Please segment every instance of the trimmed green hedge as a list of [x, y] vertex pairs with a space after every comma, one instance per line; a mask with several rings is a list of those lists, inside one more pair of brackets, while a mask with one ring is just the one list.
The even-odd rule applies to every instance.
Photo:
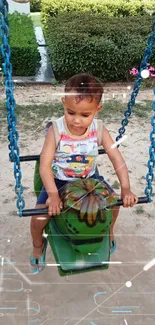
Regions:
[[[13, 75], [16, 76], [31, 76], [35, 75], [40, 59], [40, 55], [37, 48], [37, 44], [33, 27], [33, 22], [32, 24], [31, 18], [26, 15], [23, 15], [16, 13], [9, 15], [10, 31], [10, 35], [11, 57], [11, 61], [13, 68]], [[0, 65], [2, 65], [2, 58], [0, 55]]]
[[31, 0], [30, 3], [30, 11], [33, 12], [40, 12], [41, 10], [41, 0]]
[[[103, 15], [93, 16], [89, 14], [80, 13], [78, 14], [69, 13], [67, 14], [61, 14], [56, 17], [49, 18], [46, 26], [44, 30], [46, 41], [48, 45], [51, 59], [51, 63], [56, 77], [59, 80], [66, 79], [76, 73], [84, 72], [85, 71], [91, 73], [105, 81], [115, 81], [128, 80], [129, 76], [129, 71], [133, 66], [138, 66], [143, 56], [146, 45], [146, 41], [151, 30], [152, 21], [150, 17], [127, 17], [118, 18], [114, 17], [104, 17]], [[155, 54], [151, 63], [155, 62]]]
[[148, 12], [149, 13], [155, 11], [155, 0], [42, 0], [42, 18], [45, 22], [49, 16], [53, 17], [63, 12], [90, 12], [94, 14], [102, 13], [107, 16], [117, 16], [121, 17], [126, 16], [139, 16], [144, 15]]

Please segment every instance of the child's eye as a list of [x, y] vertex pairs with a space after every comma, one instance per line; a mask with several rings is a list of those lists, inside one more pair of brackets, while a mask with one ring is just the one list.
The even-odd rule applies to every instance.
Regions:
[[85, 117], [89, 117], [89, 115], [82, 114], [84, 115], [81, 116]]
[[68, 111], [69, 116], [70, 115], [74, 115], [74, 112], [72, 112]]

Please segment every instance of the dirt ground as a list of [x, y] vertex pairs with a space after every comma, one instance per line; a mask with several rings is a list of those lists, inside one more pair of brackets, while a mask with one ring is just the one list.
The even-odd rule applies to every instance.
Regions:
[[[29, 263], [29, 257], [32, 247], [31, 238], [29, 228], [30, 218], [18, 218], [16, 211], [16, 196], [14, 189], [13, 165], [8, 161], [8, 145], [7, 140], [0, 143], [1, 161], [0, 185], [1, 195], [0, 209], [1, 213], [0, 256], [1, 260], [0, 269], [0, 296], [1, 300], [0, 315], [0, 325], [28, 325], [32, 324], [43, 325], [131, 325], [154, 325], [155, 321], [154, 303], [155, 287], [154, 273], [155, 269], [155, 201], [149, 204], [140, 205], [127, 209], [121, 207], [120, 214], [115, 227], [115, 238], [117, 242], [117, 250], [111, 257], [112, 263], [107, 271], [99, 271], [64, 277], [59, 276], [53, 255], [49, 246], [47, 250], [47, 261], [48, 265], [43, 272], [37, 275], [32, 275]], [[128, 125], [126, 133], [127, 137], [120, 148], [128, 167], [132, 191], [139, 196], [144, 196], [144, 190], [146, 186], [145, 176], [147, 172], [148, 151], [150, 143], [149, 136], [151, 128], [150, 121], [143, 118], [133, 117]], [[55, 100], [60, 100], [63, 92], [63, 87], [44, 86], [36, 85], [37, 86], [15, 87], [15, 99], [18, 104], [46, 103]], [[19, 143], [21, 148], [20, 155], [39, 154], [44, 140], [44, 132], [38, 132], [37, 139], [32, 130], [30, 134], [24, 130], [20, 135]], [[22, 183], [25, 189], [24, 194], [27, 209], [34, 207], [36, 200], [33, 189], [33, 182], [34, 162], [21, 163], [22, 173]], [[131, 93], [131, 86], [125, 85], [116, 85], [105, 85], [103, 100], [116, 99], [127, 103]], [[106, 155], [98, 157], [98, 164], [100, 172], [110, 184], [114, 184], [117, 179], [112, 166]], [[115, 115], [107, 124], [103, 121], [114, 139], [121, 124]], [[136, 101], [154, 100], [153, 91], [149, 90], [141, 91]], [[0, 87], [0, 100], [5, 99], [4, 89]], [[144, 266], [152, 260], [152, 264], [146, 272]], [[154, 181], [152, 190], [155, 190]], [[119, 187], [116, 191], [120, 193]]]
[[[16, 86], [15, 89], [15, 93], [14, 91], [16, 101], [19, 105], [23, 105], [46, 103], [56, 100], [60, 100], [64, 90], [64, 86], [60, 86], [42, 85], [27, 86], [23, 84], [23, 86]], [[104, 89], [103, 100], [117, 99], [118, 100], [125, 102], [129, 99], [133, 85], [133, 84], [110, 83], [104, 85]], [[137, 97], [137, 101], [149, 100], [153, 100], [153, 91], [152, 89], [148, 89], [144, 91], [140, 91]], [[3, 87], [0, 87], [0, 100], [6, 99], [5, 98], [5, 93]]]

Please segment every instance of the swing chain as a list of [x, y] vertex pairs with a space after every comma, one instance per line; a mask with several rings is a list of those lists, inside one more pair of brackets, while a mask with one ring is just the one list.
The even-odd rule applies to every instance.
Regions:
[[143, 79], [141, 75], [141, 71], [145, 69], [147, 69], [149, 59], [152, 57], [152, 50], [153, 46], [155, 43], [155, 22], [153, 22], [152, 27], [152, 33], [150, 37], [148, 39], [148, 43], [144, 53], [144, 55], [140, 65], [140, 72], [137, 74], [136, 79], [131, 96], [129, 101], [127, 105], [127, 109], [124, 112], [124, 114], [125, 118], [121, 121], [122, 127], [118, 130], [119, 134], [116, 138], [116, 142], [117, 141], [122, 137], [126, 130], [125, 127], [126, 126], [128, 125], [129, 121], [128, 119], [132, 113], [132, 109], [135, 103], [136, 98], [138, 94], [140, 87], [141, 84]]
[[8, 137], [9, 143], [8, 147], [10, 151], [9, 154], [10, 161], [14, 163], [14, 176], [16, 181], [15, 186], [15, 191], [18, 197], [16, 205], [19, 211], [19, 215], [22, 216], [22, 210], [25, 206], [25, 202], [22, 196], [24, 188], [21, 183], [22, 175], [20, 168], [19, 148], [18, 145], [18, 132], [16, 129], [16, 117], [14, 112], [16, 105], [13, 92], [14, 90], [14, 86], [12, 78], [12, 65], [10, 61], [11, 55], [10, 44], [9, 46], [10, 40], [9, 28], [8, 15], [8, 4], [6, 0], [2, 0], [0, 3], [0, 35], [2, 40], [1, 51], [3, 59], [3, 65], [4, 81], [6, 96], [7, 117], [8, 125]]
[[[146, 176], [147, 185], [144, 192], [147, 197], [148, 195], [149, 202], [152, 201], [152, 197], [151, 199], [152, 193], [152, 183], [154, 179], [154, 175], [155, 159], [155, 100], [152, 104], [152, 110], [154, 113], [151, 119], [152, 130], [150, 133], [150, 140], [151, 144], [149, 148], [149, 155], [150, 159], [149, 159], [147, 164], [148, 170], [148, 172]], [[155, 94], [155, 86], [154, 88], [154, 96]]]
[[[152, 33], [148, 40], [147, 48], [145, 50], [143, 58], [140, 65], [140, 72], [137, 74], [136, 79], [131, 96], [131, 97], [128, 103], [127, 108], [124, 113], [125, 118], [121, 121], [122, 126], [119, 130], [119, 134], [116, 138], [116, 141], [118, 141], [126, 131], [125, 128], [129, 122], [128, 119], [131, 115], [133, 106], [134, 106], [136, 97], [139, 91], [140, 86], [143, 79], [141, 75], [141, 71], [145, 69], [147, 69], [149, 60], [152, 56], [152, 49], [155, 44], [155, 22], [153, 22], [152, 27]], [[149, 155], [150, 159], [149, 159], [147, 164], [148, 170], [148, 172], [146, 176], [147, 185], [144, 191], [145, 195], [148, 197], [148, 201], [151, 202], [152, 200], [152, 183], [154, 178], [154, 174], [153, 170], [155, 166], [155, 100], [152, 105], [152, 109], [154, 112], [154, 114], [151, 120], [152, 130], [150, 133], [150, 140], [151, 144], [149, 150]], [[155, 87], [154, 89], [154, 96], [155, 94]]]

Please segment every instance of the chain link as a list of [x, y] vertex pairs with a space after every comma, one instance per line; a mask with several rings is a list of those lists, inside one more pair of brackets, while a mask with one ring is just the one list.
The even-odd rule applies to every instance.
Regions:
[[[152, 107], [153, 115], [151, 119], [152, 130], [150, 133], [150, 140], [151, 144], [149, 148], [149, 159], [147, 164], [148, 170], [148, 172], [146, 176], [147, 185], [144, 192], [146, 196], [148, 196], [149, 201], [152, 201], [152, 183], [154, 179], [154, 175], [155, 159], [155, 99], [152, 104]], [[154, 88], [154, 96], [155, 94], [155, 86]], [[154, 38], [154, 42], [155, 44], [155, 40]]]
[[15, 192], [18, 196], [16, 205], [19, 211], [19, 215], [22, 216], [22, 211], [25, 207], [25, 203], [24, 199], [22, 195], [24, 189], [21, 183], [22, 175], [20, 168], [20, 162], [19, 153], [20, 155], [18, 144], [18, 132], [16, 129], [16, 122], [15, 109], [16, 105], [13, 92], [14, 92], [14, 84], [12, 78], [12, 65], [10, 61], [11, 56], [10, 43], [9, 25], [8, 18], [8, 4], [6, 0], [0, 0], [0, 34], [2, 41], [1, 49], [1, 53], [3, 58], [3, 65], [4, 81], [6, 96], [7, 117], [8, 125], [8, 137], [9, 143], [8, 147], [10, 151], [9, 154], [10, 162], [14, 162], [14, 166], [15, 188]]

